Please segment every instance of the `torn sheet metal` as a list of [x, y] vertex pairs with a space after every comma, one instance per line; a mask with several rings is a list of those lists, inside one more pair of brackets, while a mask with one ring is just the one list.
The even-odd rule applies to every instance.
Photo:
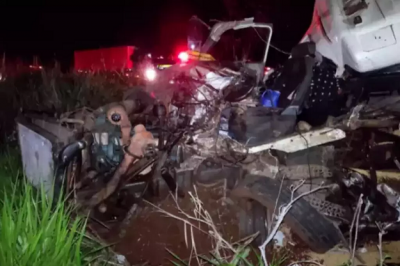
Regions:
[[252, 154], [272, 149], [282, 151], [287, 153], [291, 153], [307, 149], [316, 146], [324, 144], [343, 139], [346, 137], [346, 133], [340, 129], [336, 129], [325, 127], [325, 128], [313, 130], [306, 133], [297, 134], [286, 137], [273, 142], [253, 147], [249, 149], [249, 153]]

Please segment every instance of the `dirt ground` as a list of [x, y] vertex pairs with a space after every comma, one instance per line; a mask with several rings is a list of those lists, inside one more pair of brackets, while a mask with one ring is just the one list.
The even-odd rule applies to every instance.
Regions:
[[[192, 222], [197, 228], [186, 227], [186, 233], [184, 222], [175, 218], [174, 219], [159, 211], [161, 209], [171, 214], [179, 217], [183, 217], [177, 207], [172, 197], [168, 196], [167, 198], [157, 205], [160, 209], [144, 203], [144, 207], [140, 210], [138, 214], [126, 227], [118, 223], [113, 224], [110, 231], [102, 230], [101, 236], [109, 243], [115, 243], [115, 250], [119, 253], [125, 255], [131, 265], [172, 265], [171, 261], [177, 261], [170, 252], [185, 261], [191, 261], [190, 265], [199, 265], [196, 260], [194, 254], [202, 255], [211, 258], [210, 252], [215, 249], [216, 241], [210, 234], [211, 230], [208, 226], [202, 223]], [[218, 230], [229, 243], [235, 243], [241, 239], [240, 237], [238, 223], [238, 210], [234, 203], [228, 199], [224, 201], [223, 189], [216, 189], [204, 188], [198, 187], [197, 192], [204, 205], [204, 209], [208, 211], [212, 219]], [[297, 258], [303, 258], [302, 254], [306, 252], [302, 245], [298, 245], [295, 252], [283, 250], [271, 252], [276, 258], [280, 256], [276, 254], [282, 253], [287, 257], [292, 259]], [[178, 200], [179, 207], [185, 212], [193, 216], [194, 205], [191, 201], [189, 196]], [[256, 262], [256, 257], [251, 255], [250, 259]], [[124, 232], [123, 237], [120, 231]]]
[[[210, 235], [189, 226], [186, 227], [186, 234], [183, 221], [169, 217], [158, 209], [152, 206], [148, 203], [143, 202], [138, 214], [128, 225], [114, 224], [110, 232], [102, 233], [109, 243], [116, 243], [115, 249], [120, 253], [126, 256], [129, 261], [132, 265], [169, 265], [174, 258], [168, 251], [170, 251], [183, 260], [189, 260], [192, 252], [192, 235], [193, 237], [197, 254], [203, 254], [207, 255], [209, 251], [213, 250], [213, 243], [215, 243]], [[231, 242], [237, 241], [239, 236], [238, 231], [236, 215], [230, 204], [226, 204], [222, 199], [222, 189], [213, 189], [205, 193], [205, 189], [199, 188], [197, 192], [202, 200], [205, 208], [210, 214], [214, 223], [224, 235], [225, 239]], [[159, 208], [179, 217], [184, 217], [180, 213], [171, 195], [157, 205]], [[193, 210], [195, 205], [191, 201], [188, 194], [186, 197], [178, 200], [179, 207], [185, 212], [194, 216]], [[205, 224], [193, 222], [193, 225], [208, 233], [209, 229]], [[121, 235], [121, 230], [124, 230], [124, 236]]]
[[[185, 230], [184, 222], [174, 218], [169, 217], [153, 207], [149, 206], [143, 210], [141, 215], [128, 226], [126, 235], [116, 247], [121, 253], [126, 254], [129, 261], [133, 264], [145, 263], [146, 262], [150, 265], [166, 265], [170, 264], [169, 259], [173, 259], [173, 256], [166, 251], [169, 250], [184, 260], [188, 260], [191, 256], [192, 236], [194, 236], [195, 248], [198, 254], [206, 254], [213, 249], [213, 242], [210, 236], [188, 226], [187, 225], [186, 232], [187, 245], [185, 242]], [[222, 202], [218, 201], [218, 197], [212, 197], [218, 194], [214, 191], [215, 195], [209, 195], [204, 202], [205, 206], [210, 213], [214, 222], [221, 230], [229, 241], [233, 242], [238, 240], [238, 235], [236, 218], [229, 209], [230, 205], [221, 206]], [[172, 214], [181, 217], [174, 200], [170, 196], [159, 205], [160, 208]], [[194, 205], [188, 197], [179, 201], [180, 208], [192, 216], [193, 214]], [[194, 222], [193, 224], [202, 230], [207, 232], [209, 229], [206, 225]]]
[[[144, 202], [136, 217], [131, 220], [129, 224], [124, 226], [119, 223], [108, 223], [110, 230], [102, 230], [101, 235], [105, 240], [114, 245], [116, 252], [124, 255], [132, 265], [146, 265], [150, 266], [163, 265], [173, 265], [172, 261], [178, 261], [170, 252], [185, 261], [190, 261], [190, 265], [199, 265], [193, 254], [204, 255], [210, 258], [210, 251], [214, 250], [216, 241], [210, 234], [204, 232], [210, 232], [210, 228], [203, 224], [195, 222], [192, 224], [204, 231], [200, 233], [198, 229], [187, 226], [185, 231], [184, 221], [170, 217], [160, 211], [160, 209], [178, 217], [182, 217], [172, 197], [168, 197], [157, 205], [158, 209]], [[238, 223], [238, 210], [234, 203], [224, 199], [222, 189], [197, 188], [198, 196], [203, 201], [204, 207], [210, 214], [219, 231], [228, 242], [233, 243], [240, 241]], [[280, 266], [284, 266], [296, 261], [311, 260], [319, 262], [326, 266], [335, 266], [344, 265], [348, 262], [350, 255], [348, 251], [335, 249], [325, 254], [317, 254], [310, 251], [295, 235], [291, 235], [290, 229], [284, 227], [282, 230], [285, 235], [285, 247], [278, 250], [269, 250], [268, 254], [270, 261], [274, 258], [288, 257]], [[375, 266], [379, 260], [379, 253], [375, 244], [371, 243], [360, 251], [360, 255], [368, 266]], [[387, 242], [383, 248], [384, 254], [390, 254], [392, 259], [386, 265], [400, 265], [400, 242]], [[188, 214], [193, 215], [194, 205], [191, 201], [189, 196], [178, 200], [179, 207]], [[256, 262], [256, 257], [251, 255], [250, 260]], [[357, 260], [355, 265], [361, 265]], [[192, 243], [195, 243], [194, 249]]]

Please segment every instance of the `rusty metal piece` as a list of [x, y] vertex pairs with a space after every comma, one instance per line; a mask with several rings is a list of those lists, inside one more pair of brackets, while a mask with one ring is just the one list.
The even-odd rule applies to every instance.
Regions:
[[130, 154], [140, 158], [144, 156], [145, 148], [149, 145], [156, 145], [157, 143], [152, 134], [148, 131], [147, 132], [146, 128], [141, 124], [135, 126], [134, 131], [135, 135], [131, 138], [130, 143], [127, 149]]
[[92, 196], [90, 200], [83, 204], [85, 206], [92, 207], [96, 206], [109, 197], [114, 193], [119, 185], [122, 178], [127, 172], [133, 163], [137, 162], [139, 158], [143, 156], [144, 151], [147, 145], [156, 143], [154, 138], [152, 134], [146, 130], [146, 128], [142, 125], [138, 125], [134, 128], [135, 134], [130, 140], [128, 148], [123, 160], [115, 171], [113, 176], [106, 186]]

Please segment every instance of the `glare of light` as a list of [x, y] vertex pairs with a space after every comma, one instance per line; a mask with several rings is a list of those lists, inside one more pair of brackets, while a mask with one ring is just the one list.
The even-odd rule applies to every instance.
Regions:
[[180, 54], [179, 52], [178, 58], [183, 62], [188, 62], [189, 58], [189, 54], [186, 52], [181, 52]]
[[270, 67], [265, 67], [264, 70], [264, 75], [266, 75], [270, 73], [272, 72], [270, 71], [274, 70]]
[[147, 56], [150, 58], [153, 56], [149, 53]]
[[164, 57], [162, 56], [160, 56], [160, 59], [164, 59]]
[[157, 74], [156, 73], [155, 69], [151, 68], [149, 68], [145, 70], [145, 76], [147, 80], [151, 81], [155, 80]]
[[193, 50], [195, 49], [195, 45], [193, 44], [191, 44], [190, 49]]

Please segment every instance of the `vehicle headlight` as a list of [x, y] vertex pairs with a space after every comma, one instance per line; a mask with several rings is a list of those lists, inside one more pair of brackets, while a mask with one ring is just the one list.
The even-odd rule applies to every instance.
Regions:
[[144, 74], [146, 79], [150, 81], [156, 80], [155, 79], [157, 75], [156, 70], [153, 68], [148, 68], [146, 69]]

